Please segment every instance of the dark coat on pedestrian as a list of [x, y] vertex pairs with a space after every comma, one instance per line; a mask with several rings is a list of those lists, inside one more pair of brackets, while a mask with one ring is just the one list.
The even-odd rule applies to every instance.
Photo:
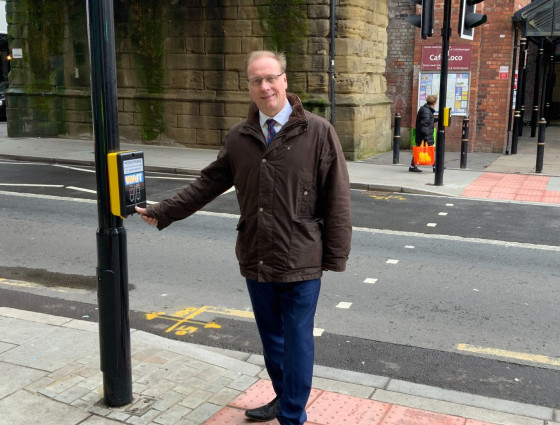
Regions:
[[171, 198], [147, 208], [148, 215], [157, 218], [159, 230], [192, 214], [234, 185], [241, 213], [237, 228], [238, 232], [236, 251], [241, 273], [244, 277], [263, 282], [283, 282], [304, 281], [321, 277], [323, 270], [344, 271], [350, 250], [351, 230], [350, 188], [347, 167], [340, 143], [333, 127], [324, 119], [304, 110], [300, 100], [296, 95], [288, 93], [287, 98], [293, 109], [290, 118], [267, 147], [259, 121], [259, 110], [253, 102], [250, 106], [248, 118], [230, 129], [215, 161], [201, 171], [201, 177]]
[[415, 142], [416, 146], [420, 146], [421, 142], [424, 141], [429, 145], [434, 145], [434, 125], [436, 121], [437, 123], [437, 118], [434, 117], [435, 109], [431, 107], [427, 102], [419, 109], [417, 114], [416, 121], [416, 131]]

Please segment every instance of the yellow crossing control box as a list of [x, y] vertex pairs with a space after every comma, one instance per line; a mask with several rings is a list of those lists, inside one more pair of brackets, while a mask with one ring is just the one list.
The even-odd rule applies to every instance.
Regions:
[[136, 206], [146, 208], [146, 192], [145, 183], [144, 160], [143, 152], [139, 151], [121, 151], [119, 152], [113, 152], [108, 154], [108, 173], [110, 193], [111, 214], [124, 218], [134, 213]]
[[447, 127], [451, 125], [451, 108], [447, 107], [445, 108], [444, 109], [443, 120], [443, 124], [446, 128]]

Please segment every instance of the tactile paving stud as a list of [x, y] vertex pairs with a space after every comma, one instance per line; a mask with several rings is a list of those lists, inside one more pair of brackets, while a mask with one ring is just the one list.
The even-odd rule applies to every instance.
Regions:
[[391, 405], [386, 403], [329, 392], [323, 392], [311, 405], [307, 410], [309, 421], [323, 425], [380, 425]]
[[270, 381], [266, 380], [259, 380], [253, 385], [228, 404], [230, 406], [245, 410], [261, 406], [270, 402], [276, 396]]
[[400, 406], [394, 406], [390, 409], [382, 423], [382, 425], [465, 425], [466, 419], [448, 415], [436, 413]]
[[[271, 383], [269, 380], [259, 380], [253, 385], [229, 403], [228, 404], [229, 406], [245, 410], [261, 406], [268, 403], [276, 397], [276, 396]], [[308, 407], [322, 392], [322, 390], [312, 389], [307, 403]]]

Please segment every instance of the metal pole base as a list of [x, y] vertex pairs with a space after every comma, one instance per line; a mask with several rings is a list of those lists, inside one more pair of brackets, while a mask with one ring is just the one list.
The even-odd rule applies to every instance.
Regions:
[[119, 373], [116, 371], [103, 373], [104, 399], [107, 406], [112, 407], [119, 407], [131, 403], [133, 399], [132, 392], [132, 376], [129, 372]]

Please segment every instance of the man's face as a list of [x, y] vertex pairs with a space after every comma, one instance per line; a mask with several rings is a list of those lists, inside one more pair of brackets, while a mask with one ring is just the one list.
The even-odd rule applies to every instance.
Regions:
[[266, 77], [276, 77], [282, 72], [279, 63], [274, 58], [268, 57], [260, 57], [248, 65], [247, 72], [247, 76], [250, 81], [255, 78], [262, 79], [261, 83], [257, 85], [249, 83], [249, 91], [252, 99], [256, 104], [259, 110], [271, 118], [281, 111], [286, 104], [287, 79], [285, 74], [280, 75], [272, 82], [268, 82]]

